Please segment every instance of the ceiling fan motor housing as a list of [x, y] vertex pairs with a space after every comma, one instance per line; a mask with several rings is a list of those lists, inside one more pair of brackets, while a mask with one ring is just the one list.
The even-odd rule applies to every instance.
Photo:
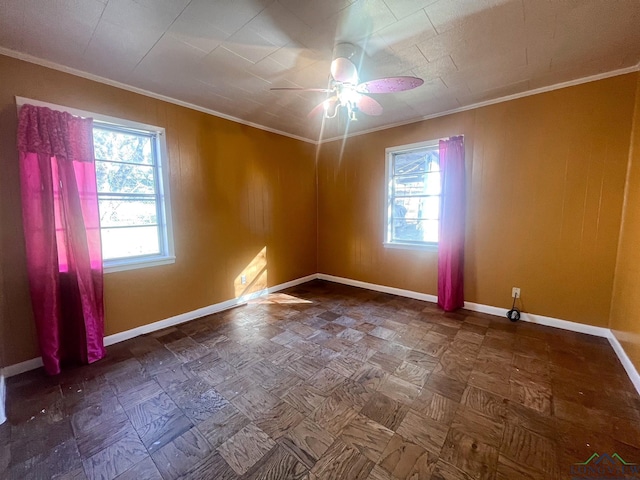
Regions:
[[335, 45], [333, 59], [341, 58], [345, 58], [349, 60], [356, 65], [360, 64], [360, 61], [362, 57], [362, 52], [359, 48], [352, 44], [344, 42], [345, 43], [339, 43]]

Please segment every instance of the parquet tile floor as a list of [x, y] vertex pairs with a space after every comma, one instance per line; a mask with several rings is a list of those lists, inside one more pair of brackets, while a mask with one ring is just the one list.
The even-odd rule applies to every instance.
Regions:
[[53, 379], [36, 370], [8, 380], [8, 421], [0, 427], [0, 477], [14, 479], [208, 479], [405, 480], [496, 479], [503, 480], [571, 478], [570, 465], [587, 460], [593, 453], [617, 453], [626, 461], [640, 464], [640, 400], [606, 339], [465, 311], [445, 315], [433, 304], [316, 280], [240, 307], [113, 345], [107, 358], [93, 365], [70, 369]]

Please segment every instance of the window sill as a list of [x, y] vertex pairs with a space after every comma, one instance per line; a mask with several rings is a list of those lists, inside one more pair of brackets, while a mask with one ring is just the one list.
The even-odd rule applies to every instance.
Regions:
[[431, 251], [436, 252], [438, 249], [438, 244], [424, 244], [424, 245], [408, 243], [402, 243], [396, 242], [392, 243], [388, 242], [384, 242], [383, 245], [386, 248], [395, 249], [412, 250]]
[[155, 256], [157, 257], [152, 257], [132, 259], [127, 259], [116, 261], [105, 262], [103, 269], [104, 274], [136, 269], [146, 268], [151, 267], [171, 264], [175, 263], [175, 256]]

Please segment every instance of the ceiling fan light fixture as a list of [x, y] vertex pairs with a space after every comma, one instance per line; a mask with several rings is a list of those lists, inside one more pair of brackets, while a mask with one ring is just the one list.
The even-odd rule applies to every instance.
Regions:
[[330, 77], [328, 88], [275, 87], [270, 90], [289, 90], [322, 92], [332, 95], [312, 109], [308, 116], [310, 118], [323, 111], [324, 118], [335, 118], [341, 108], [346, 111], [347, 117], [351, 122], [357, 120], [357, 113], [361, 112], [370, 116], [377, 116], [383, 113], [383, 106], [368, 94], [395, 93], [416, 88], [424, 83], [421, 78], [406, 76], [380, 78], [360, 83], [358, 70], [362, 59], [362, 50], [358, 56], [359, 49], [351, 43], [341, 43], [335, 46], [333, 59], [330, 68]]
[[339, 84], [337, 94], [339, 105], [342, 107], [346, 108], [349, 119], [353, 121], [357, 120], [356, 112], [357, 110], [357, 104], [361, 96], [356, 90], [356, 86], [349, 84]]
[[331, 99], [327, 99], [322, 103], [324, 112], [324, 118], [330, 119], [335, 117], [338, 112], [339, 101], [335, 101], [335, 98]]
[[343, 106], [346, 106], [350, 104], [353, 105], [357, 102], [361, 95], [356, 91], [354, 86], [348, 85], [343, 85], [338, 94], [338, 98]]

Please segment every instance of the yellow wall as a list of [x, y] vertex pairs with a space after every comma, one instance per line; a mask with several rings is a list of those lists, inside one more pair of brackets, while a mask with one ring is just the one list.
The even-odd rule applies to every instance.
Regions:
[[[38, 356], [26, 277], [15, 140], [17, 95], [165, 127], [170, 160], [172, 205], [177, 261], [172, 265], [108, 274], [105, 278], [106, 331], [109, 335], [235, 297], [240, 292], [237, 278], [244, 270], [250, 280], [266, 258], [267, 278], [261, 277], [253, 288], [275, 284], [319, 272], [436, 295], [436, 252], [383, 249], [384, 148], [459, 134], [465, 134], [468, 190], [466, 265], [466, 301], [502, 307], [510, 306], [511, 286], [521, 287], [524, 311], [604, 327], [610, 322], [638, 365], [640, 361], [640, 327], [632, 313], [640, 304], [640, 255], [636, 247], [640, 233], [640, 209], [635, 208], [640, 187], [640, 107], [636, 107], [636, 124], [623, 236], [619, 237], [632, 122], [639, 75], [629, 74], [361, 136], [321, 145], [316, 167], [312, 145], [42, 67], [0, 56], [0, 331], [0, 365], [12, 364]], [[616, 272], [616, 256], [620, 240], [620, 253]]]
[[528, 312], [598, 326], [608, 326], [637, 74], [629, 74], [511, 101], [414, 124], [350, 138], [343, 147], [339, 140], [322, 146], [318, 168], [318, 264], [319, 272], [436, 295], [437, 291], [437, 253], [383, 248], [385, 148], [460, 134], [465, 135], [468, 195], [465, 276], [465, 300], [500, 307], [511, 307], [511, 286], [522, 288], [522, 309]]
[[[112, 334], [236, 297], [236, 278], [266, 246], [267, 282], [272, 285], [316, 273], [316, 207], [314, 146], [143, 96], [0, 55], [0, 282], [5, 294], [1, 309], [0, 331], [4, 352], [0, 365], [8, 365], [38, 356], [27, 282], [21, 217], [18, 166], [15, 138], [17, 120], [15, 95], [165, 127], [170, 164], [172, 206], [177, 260], [175, 264], [109, 274], [105, 276], [106, 334]], [[257, 283], [263, 285], [264, 275]]]
[[640, 76], [639, 74], [635, 102], [635, 111], [633, 123], [632, 143], [629, 153], [629, 168], [625, 192], [624, 209], [613, 294], [610, 326], [638, 371], [640, 371]]

